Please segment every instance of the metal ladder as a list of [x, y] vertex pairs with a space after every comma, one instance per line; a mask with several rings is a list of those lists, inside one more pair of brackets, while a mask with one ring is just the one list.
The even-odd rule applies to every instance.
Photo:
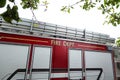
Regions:
[[99, 33], [95, 32], [93, 32], [85, 30], [76, 29], [64, 26], [48, 23], [39, 21], [40, 22], [32, 21], [34, 20], [24, 19], [22, 18], [20, 22], [16, 23], [18, 22], [13, 21], [12, 24], [10, 24], [6, 22], [0, 17], [0, 32], [5, 32], [18, 34], [31, 35], [39, 37], [57, 38], [66, 39], [72, 40], [83, 41], [91, 42], [95, 43], [108, 44], [113, 44], [115, 43], [115, 39], [110, 37], [109, 35]]

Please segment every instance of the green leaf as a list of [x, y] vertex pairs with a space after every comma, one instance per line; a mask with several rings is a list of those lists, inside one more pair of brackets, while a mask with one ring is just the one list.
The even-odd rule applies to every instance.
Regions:
[[6, 22], [11, 23], [12, 19], [9, 15], [8, 11], [5, 11], [5, 12], [1, 14], [1, 15]]
[[116, 41], [117, 46], [120, 47], [120, 39], [119, 37]]
[[39, 3], [40, 1], [39, 0], [35, 0], [35, 2]]
[[18, 22], [20, 20], [18, 12], [18, 7], [17, 6], [13, 6], [12, 11], [12, 18]]
[[104, 5], [102, 4], [101, 3], [101, 8], [105, 9], [104, 8]]
[[6, 0], [0, 0], [0, 8], [3, 8], [6, 4]]
[[14, 0], [9, 0], [10, 2], [14, 2]]
[[112, 26], [117, 26], [117, 24], [115, 23], [111, 23], [114, 25]]
[[105, 14], [104, 10], [103, 12], [102, 10], [102, 14]]
[[7, 6], [7, 10], [10, 10], [11, 8], [9, 4]]
[[119, 3], [116, 7], [117, 9], [119, 7]]
[[3, 13], [1, 15], [6, 22], [11, 23], [12, 23], [12, 20], [14, 20], [18, 22], [20, 20], [18, 12], [18, 7], [17, 6], [13, 6], [12, 9], [11, 9], [10, 5], [7, 5], [7, 10]]
[[104, 0], [104, 5], [106, 5], [107, 1], [108, 0]]
[[88, 2], [90, 0], [85, 0], [85, 2]]
[[68, 7], [66, 6], [62, 6], [61, 12], [62, 11], [63, 11]]
[[[31, 8], [34, 9], [38, 9], [38, 6], [39, 0], [22, 0], [21, 4], [23, 9]], [[43, 1], [43, 3], [46, 7], [48, 4], [48, 2], [47, 1]]]
[[67, 12], [70, 13], [70, 9], [69, 7]]
[[17, 11], [18, 9], [18, 7], [17, 6], [13, 6], [12, 10], [13, 10]]
[[1, 14], [1, 15], [6, 22], [11, 23], [12, 19], [11, 13], [11, 9], [9, 3], [7, 6], [7, 10]]
[[71, 9], [74, 9], [73, 5], [72, 7], [71, 5]]
[[101, 2], [101, 0], [96, 0], [96, 2]]
[[102, 10], [101, 5], [99, 8], [98, 6], [98, 10]]

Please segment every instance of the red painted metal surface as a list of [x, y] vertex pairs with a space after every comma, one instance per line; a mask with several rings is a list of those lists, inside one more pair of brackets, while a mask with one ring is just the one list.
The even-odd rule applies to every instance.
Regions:
[[[67, 49], [68, 51], [67, 47], [63, 46], [65, 47], [59, 46], [53, 46], [52, 60], [52, 68], [68, 68], [68, 56], [67, 58], [68, 54], [68, 52]], [[62, 59], [61, 60], [61, 58], [62, 58]]]
[[0, 33], [0, 41], [7, 42], [19, 43], [28, 44], [35, 44], [40, 45], [38, 44], [43, 45], [50, 45], [51, 41], [50, 43], [51, 40], [46, 38], [42, 38], [29, 36], [19, 35], [14, 34]]
[[[82, 65], [83, 71], [85, 74], [85, 66], [86, 68], [85, 63], [85, 51], [83, 49], [82, 58]], [[85, 75], [84, 73], [82, 76], [83, 80], [86, 80]]]
[[[34, 45], [40, 45], [51, 46], [52, 48], [52, 63], [51, 68], [68, 68], [68, 50], [71, 48], [84, 50], [92, 50], [103, 51], [107, 51], [107, 47], [104, 45], [94, 44], [79, 42], [72, 41], [62, 40], [55, 39], [45, 38], [35, 37], [31, 36], [19, 35], [13, 34], [1, 33], [0, 31], [0, 42], [8, 42], [22, 44], [20, 43], [25, 44], [29, 44], [33, 46]], [[28, 69], [30, 69], [32, 56], [32, 48], [30, 51], [30, 57], [29, 62]], [[68, 78], [53, 78], [55, 79], [50, 79], [53, 80], [68, 80]], [[84, 55], [83, 56], [83, 60], [82, 65], [83, 63], [83, 68], [85, 68], [85, 64]], [[84, 79], [85, 80], [85, 76]]]
[[30, 54], [27, 67], [28, 67], [28, 73], [27, 71], [28, 75], [30, 73], [30, 69], [32, 65], [32, 63], [30, 62], [32, 62], [33, 50], [33, 44], [32, 46], [31, 44], [30, 49], [29, 55]]
[[0, 33], [0, 41], [7, 42], [19, 43], [30, 44], [44, 45], [49, 46], [60, 46], [65, 48], [66, 47], [73, 48], [77, 48], [89, 50], [99, 50], [106, 51], [107, 49], [108, 48], [104, 45], [93, 44], [80, 42], [67, 41], [63, 40], [53, 39], [43, 38], [30, 36], [18, 35], [14, 34]]

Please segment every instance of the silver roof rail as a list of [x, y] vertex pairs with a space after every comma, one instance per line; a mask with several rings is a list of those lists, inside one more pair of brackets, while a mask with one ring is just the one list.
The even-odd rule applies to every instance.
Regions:
[[110, 38], [110, 36], [108, 35], [95, 32], [92, 32], [85, 30], [76, 29], [72, 28], [59, 25], [49, 23], [43, 22], [37, 22], [27, 19], [20, 19], [23, 20], [17, 23], [16, 21], [11, 22], [13, 23], [11, 24], [10, 24], [6, 22], [0, 17], [0, 32], [8, 32], [13, 33], [24, 34], [36, 36], [44, 36], [56, 38], [68, 39], [75, 40], [83, 41], [92, 42], [106, 44], [113, 44], [115, 43], [115, 39], [114, 38]]

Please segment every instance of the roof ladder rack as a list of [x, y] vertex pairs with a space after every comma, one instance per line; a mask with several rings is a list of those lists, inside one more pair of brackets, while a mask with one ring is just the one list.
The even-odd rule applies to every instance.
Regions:
[[19, 22], [13, 21], [12, 24], [10, 24], [6, 22], [0, 17], [0, 32], [5, 32], [22, 34], [29, 35], [38, 36], [42, 36], [57, 38], [68, 39], [75, 40], [91, 42], [97, 43], [108, 44], [114, 44], [115, 40], [116, 39], [112, 38], [108, 35], [95, 32], [93, 32], [85, 30], [76, 29], [63, 26], [49, 23], [39, 21], [38, 23], [35, 21], [27, 19], [22, 19], [24, 18], [20, 19], [23, 20]]

